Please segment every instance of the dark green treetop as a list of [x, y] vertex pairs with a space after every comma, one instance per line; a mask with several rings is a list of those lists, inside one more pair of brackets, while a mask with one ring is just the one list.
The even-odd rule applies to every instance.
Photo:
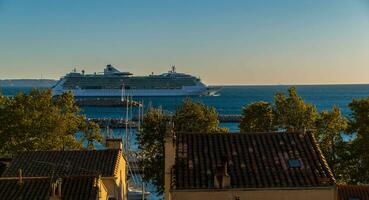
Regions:
[[272, 105], [266, 102], [255, 102], [244, 107], [242, 111], [242, 120], [240, 124], [240, 131], [243, 132], [266, 132], [273, 131], [275, 130], [273, 122], [274, 122], [274, 115]]
[[81, 129], [86, 122], [86, 118], [80, 114], [80, 110], [74, 103], [74, 99], [72, 93], [65, 93], [60, 96], [53, 99], [51, 90], [40, 90], [34, 89], [28, 94], [20, 93], [13, 97], [8, 97], [0, 96], [1, 101], [0, 104], [0, 154], [5, 155], [13, 154], [18, 151], [41, 150], [79, 149], [83, 147], [82, 142], [76, 139], [76, 133], [80, 131], [84, 134], [83, 130]]
[[224, 132], [228, 131], [219, 127], [219, 123], [218, 114], [215, 108], [206, 106], [207, 105], [197, 102], [195, 102], [188, 98], [184, 100], [184, 102], [177, 108], [173, 117], [174, 127], [174, 131], [179, 132], [186, 132], [207, 133]]
[[369, 182], [369, 138], [369, 97], [364, 99], [355, 99], [348, 105], [352, 112], [351, 117], [349, 122], [348, 133], [353, 135], [355, 139], [351, 143], [352, 150], [351, 154], [354, 160], [355, 166], [354, 170], [352, 170], [352, 176], [353, 182], [365, 183], [368, 184]]
[[347, 182], [347, 168], [348, 164], [347, 153], [348, 145], [344, 141], [342, 135], [347, 128], [348, 120], [341, 114], [341, 110], [334, 105], [331, 111], [324, 111], [320, 112], [316, 120], [315, 136], [320, 146], [320, 148], [328, 163], [328, 164], [333, 171], [337, 181], [342, 182]]
[[301, 131], [312, 130], [314, 127], [315, 120], [317, 116], [317, 111], [315, 106], [311, 104], [306, 104], [301, 97], [297, 95], [296, 88], [292, 87], [288, 89], [288, 96], [286, 96], [282, 93], [277, 93], [275, 96], [275, 100], [274, 111], [275, 115], [276, 123], [279, 129], [290, 131]]

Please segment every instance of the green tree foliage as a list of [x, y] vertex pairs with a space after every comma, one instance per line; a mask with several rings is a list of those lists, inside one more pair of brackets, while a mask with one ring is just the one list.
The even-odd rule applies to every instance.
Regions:
[[355, 166], [351, 173], [353, 182], [369, 184], [369, 152], [368, 154], [369, 148], [369, 97], [365, 99], [355, 99], [348, 105], [352, 112], [351, 117], [349, 124], [348, 132], [354, 135], [355, 139], [351, 142], [351, 150], [352, 150], [351, 154], [354, 160]]
[[275, 130], [273, 122], [274, 116], [273, 109], [271, 105], [269, 103], [265, 102], [255, 102], [244, 107], [243, 109], [242, 116], [242, 120], [240, 124], [240, 131], [243, 132], [264, 132], [273, 131]]
[[5, 105], [7, 98], [0, 93], [0, 110], [4, 105], [5, 107]]
[[316, 121], [316, 137], [322, 151], [330, 167], [333, 171], [336, 178], [339, 182], [347, 182], [348, 177], [347, 176], [348, 157], [349, 155], [347, 150], [348, 146], [346, 142], [343, 139], [342, 135], [347, 128], [348, 121], [345, 117], [341, 115], [341, 111], [338, 107], [334, 106], [332, 111], [326, 111], [320, 112], [318, 117]]
[[100, 132], [100, 128], [99, 125], [93, 122], [88, 122], [86, 123], [82, 123], [81, 126], [82, 137], [81, 140], [83, 142], [87, 142], [87, 149], [93, 150], [94, 149], [95, 149], [94, 143], [97, 142], [101, 142], [103, 138]]
[[301, 97], [298, 96], [295, 87], [288, 88], [288, 97], [283, 93], [277, 93], [274, 99], [274, 103], [272, 106], [266, 102], [258, 102], [250, 104], [243, 108], [243, 115], [242, 120], [240, 126], [242, 132], [253, 132], [272, 131], [277, 129], [281, 130], [294, 131], [300, 131], [313, 130], [315, 127], [315, 121], [318, 114], [315, 106], [311, 104], [306, 104]]
[[204, 133], [227, 132], [227, 129], [223, 129], [219, 127], [219, 123], [218, 114], [214, 107], [209, 107], [201, 103], [194, 102], [190, 99], [185, 99], [181, 106], [178, 107], [173, 117], [174, 127], [175, 132], [189, 132]]
[[288, 88], [288, 94], [287, 98], [283, 93], [277, 93], [275, 96], [275, 106], [274, 110], [276, 121], [278, 128], [289, 131], [304, 131], [313, 129], [314, 127], [315, 120], [317, 116], [317, 111], [315, 106], [311, 104], [306, 104], [301, 97], [298, 96], [295, 87]]
[[137, 136], [137, 140], [143, 159], [139, 159], [139, 165], [144, 171], [144, 177], [145, 181], [151, 181], [157, 188], [158, 193], [162, 193], [164, 185], [164, 144], [166, 129], [166, 124], [167, 118], [163, 112], [160, 108], [149, 108], [143, 117], [143, 120], [141, 125], [141, 129]]
[[76, 139], [75, 134], [79, 131], [86, 121], [85, 117], [79, 113], [79, 109], [74, 103], [74, 99], [71, 93], [66, 93], [53, 100], [50, 90], [32, 90], [29, 95], [22, 93], [10, 98], [2, 96], [0, 104], [0, 154], [12, 154], [18, 151], [33, 150], [50, 150], [73, 149], [82, 148], [82, 143]]

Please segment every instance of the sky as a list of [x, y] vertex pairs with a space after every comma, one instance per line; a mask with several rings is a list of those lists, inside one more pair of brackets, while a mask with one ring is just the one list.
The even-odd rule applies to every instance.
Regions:
[[176, 65], [177, 71], [188, 73], [199, 77], [207, 84], [225, 85], [294, 84], [338, 84], [369, 83], [369, 0], [253, 0], [118, 0], [114, 1], [88, 0], [0, 0], [0, 79], [37, 78], [48, 78], [57, 79], [76, 68], [90, 73], [102, 71], [106, 64], [111, 64], [123, 71], [129, 71], [137, 75], [158, 74], [168, 71], [171, 65]]

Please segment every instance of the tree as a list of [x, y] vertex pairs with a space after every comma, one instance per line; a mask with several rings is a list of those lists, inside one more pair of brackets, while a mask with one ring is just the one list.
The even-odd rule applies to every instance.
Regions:
[[81, 141], [83, 142], [87, 142], [87, 146], [86, 147], [91, 150], [95, 149], [94, 143], [97, 142], [101, 142], [102, 140], [103, 139], [101, 134], [100, 133], [100, 129], [99, 125], [93, 122], [89, 122], [85, 123], [82, 123], [81, 130], [82, 134], [82, 138]]
[[227, 132], [227, 129], [221, 128], [219, 127], [219, 123], [218, 114], [214, 107], [209, 107], [201, 103], [194, 102], [190, 99], [185, 99], [183, 103], [177, 108], [173, 117], [174, 127], [174, 131], [179, 132], [187, 132], [206, 133]]
[[51, 150], [74, 149], [78, 149], [82, 148], [82, 142], [77, 140], [75, 136], [78, 131], [81, 131], [81, 127], [86, 123], [85, 117], [81, 115], [79, 109], [74, 103], [74, 99], [72, 93], [65, 93], [54, 99], [51, 94], [51, 90], [38, 90], [34, 89], [28, 95], [20, 93], [13, 97], [5, 97], [5, 100], [2, 100], [0, 116], [0, 154], [13, 154], [18, 151], [37, 150]]
[[265, 102], [255, 102], [244, 107], [243, 109], [242, 116], [242, 120], [240, 124], [240, 131], [243, 132], [264, 132], [273, 131], [275, 130], [273, 122], [274, 120], [274, 115], [272, 106], [269, 103]]
[[328, 164], [333, 171], [336, 179], [340, 182], [345, 182], [349, 179], [347, 170], [348, 168], [348, 158], [347, 160], [348, 152], [348, 147], [347, 142], [344, 141], [342, 135], [346, 129], [348, 121], [345, 117], [341, 115], [341, 111], [338, 107], [334, 106], [331, 111], [326, 111], [320, 112], [316, 121], [316, 137], [321, 149], [323, 154], [327, 160]]
[[2, 108], [6, 102], [7, 98], [0, 93], [0, 108]]
[[167, 118], [164, 114], [161, 108], [149, 108], [143, 117], [143, 120], [141, 125], [141, 129], [137, 136], [137, 142], [143, 159], [139, 159], [139, 166], [143, 169], [144, 173], [144, 181], [151, 181], [157, 188], [158, 193], [162, 193], [164, 189], [164, 172], [163, 174], [164, 166], [164, 144], [166, 129], [166, 124]]
[[355, 99], [348, 105], [352, 112], [349, 122], [348, 132], [354, 136], [354, 140], [351, 143], [352, 150], [351, 154], [355, 162], [355, 167], [352, 171], [352, 182], [362, 183], [369, 184], [369, 156], [368, 152], [369, 148], [369, 97], [365, 99]]
[[315, 106], [311, 104], [306, 104], [301, 97], [298, 96], [295, 87], [288, 88], [288, 94], [287, 98], [283, 93], [277, 93], [275, 96], [275, 104], [274, 111], [278, 128], [289, 131], [304, 131], [313, 129], [314, 127], [315, 120], [317, 116], [317, 111]]
[[4, 121], [6, 117], [5, 109], [8, 103], [8, 99], [0, 93], [0, 154], [1, 152], [3, 144], [4, 146], [4, 141], [6, 141], [6, 137], [7, 137], [3, 130], [4, 129], [5, 121]]

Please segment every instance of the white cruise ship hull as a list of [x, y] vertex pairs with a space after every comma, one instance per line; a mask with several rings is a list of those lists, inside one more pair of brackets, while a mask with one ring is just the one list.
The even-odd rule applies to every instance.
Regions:
[[66, 92], [72, 92], [75, 97], [119, 97], [128, 95], [136, 97], [167, 96], [210, 96], [215, 95], [222, 87], [211, 87], [207, 86], [200, 81], [200, 79], [190, 75], [176, 72], [174, 67], [168, 73], [164, 73], [160, 75], [138, 76], [131, 76], [133, 73], [125, 72], [121, 72], [110, 65], [108, 65], [104, 70], [104, 74], [93, 74], [77, 73], [75, 70], [59, 80], [57, 84], [52, 89], [54, 97]]
[[[135, 90], [133, 89], [124, 91], [124, 95], [127, 95], [135, 97], [144, 97], [167, 96], [214, 96], [222, 88], [218, 87], [184, 87], [181, 89], [139, 89]], [[116, 89], [81, 89], [67, 90], [55, 88], [53, 90], [53, 95], [56, 96], [60, 95], [65, 92], [71, 91], [75, 97], [122, 97], [122, 90]]]

